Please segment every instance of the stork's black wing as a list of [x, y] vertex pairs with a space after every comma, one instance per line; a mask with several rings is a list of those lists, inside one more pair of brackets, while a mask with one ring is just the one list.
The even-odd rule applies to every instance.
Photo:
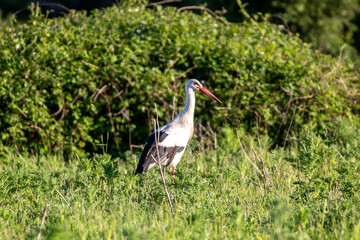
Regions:
[[[152, 155], [156, 158], [157, 158], [156, 151], [155, 132], [153, 132], [149, 137], [146, 143], [140, 158], [138, 164], [135, 174], [146, 172], [148, 169], [150, 164], [155, 162], [154, 161], [151, 156]], [[166, 131], [160, 131], [159, 134], [159, 142], [162, 142], [169, 135], [164, 132]], [[162, 152], [159, 148], [159, 152], [161, 153]]]

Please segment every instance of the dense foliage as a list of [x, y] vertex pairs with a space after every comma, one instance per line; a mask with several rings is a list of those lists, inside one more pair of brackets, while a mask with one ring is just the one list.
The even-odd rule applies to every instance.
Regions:
[[[299, 0], [226, 0], [220, 1], [216, 0], [182, 0], [182, 1], [162, 3], [165, 5], [175, 6], [179, 8], [186, 6], [196, 6], [200, 5], [205, 6], [223, 16], [231, 22], [241, 22], [245, 19], [243, 15], [239, 13], [238, 1], [245, 5], [250, 15], [263, 14], [268, 14], [270, 17], [270, 22], [285, 25], [286, 31], [290, 31], [296, 34], [300, 34], [300, 38], [311, 44], [317, 50], [337, 56], [341, 51], [343, 56], [350, 57], [359, 64], [360, 36], [359, 25], [360, 27], [360, 4], [359, 0], [323, 0], [319, 1]], [[45, 11], [51, 9], [50, 17], [60, 16], [64, 13], [68, 13], [69, 9], [75, 9], [79, 10], [84, 9], [88, 10], [96, 8], [109, 7], [119, 2], [115, 0], [98, 1], [96, 0], [80, 0], [74, 1], [58, 0], [57, 3], [39, 2], [39, 6]], [[25, 19], [28, 12], [23, 9], [29, 4], [29, 0], [20, 0], [12, 1], [0, 0], [0, 22], [2, 16], [6, 17], [12, 12], [17, 12], [17, 16], [21, 19]], [[141, 0], [143, 4], [147, 5], [151, 2], [159, 2], [159, 0]], [[61, 2], [63, 5], [56, 4]], [[194, 11], [199, 13], [198, 9]]]
[[[238, 126], [248, 129], [255, 125], [254, 118], [258, 115], [260, 132], [269, 134], [273, 141], [282, 145], [286, 134], [290, 140], [306, 128], [314, 128], [317, 133], [323, 133], [332, 126], [338, 116], [345, 116], [353, 120], [359, 112], [359, 73], [353, 70], [351, 64], [313, 51], [296, 37], [283, 34], [281, 27], [269, 24], [266, 19], [258, 22], [251, 21], [240, 24], [221, 23], [208, 14], [198, 15], [188, 12], [179, 12], [175, 9], [158, 7], [151, 9], [140, 6], [124, 5], [95, 11], [89, 16], [84, 12], [72, 12], [63, 18], [49, 19], [33, 8], [30, 20], [26, 23], [18, 23], [13, 19], [0, 28], [0, 140], [3, 145], [11, 145], [17, 148], [45, 152], [59, 151], [66, 154], [96, 150], [97, 144], [108, 143], [110, 152], [119, 152], [123, 149], [128, 149], [128, 144], [142, 144], [150, 130], [155, 113], [154, 102], [158, 105], [159, 116], [163, 124], [171, 119], [173, 111], [178, 111], [184, 103], [184, 84], [188, 78], [205, 79], [205, 85], [223, 101], [223, 105], [215, 105], [208, 99], [198, 96], [196, 114], [196, 121], [205, 125], [208, 120], [213, 128], [226, 125], [231, 127]], [[173, 96], [178, 107], [173, 109]], [[196, 134], [201, 134], [201, 127]]]
[[323, 0], [319, 1], [301, 0], [226, 0], [220, 1], [216, 0], [183, 0], [179, 3], [173, 3], [178, 7], [190, 5], [205, 5], [213, 11], [218, 10], [225, 9], [225, 16], [229, 21], [236, 22], [240, 22], [244, 21], [244, 16], [239, 13], [239, 8], [237, 2], [241, 2], [249, 13], [250, 15], [263, 14], [267, 14], [270, 18], [270, 22], [284, 25], [286, 31], [299, 34], [300, 38], [312, 45], [314, 49], [317, 49], [324, 53], [329, 53], [334, 56], [338, 56], [341, 50], [343, 56], [350, 57], [359, 63], [359, 57], [358, 52], [360, 48], [359, 30], [360, 22], [360, 4], [359, 0]]
[[[173, 199], [175, 216], [171, 215], [168, 203], [164, 195], [159, 173], [156, 168], [149, 171], [147, 175], [137, 176], [132, 175], [138, 159], [128, 157], [126, 162], [106, 154], [96, 155], [89, 159], [80, 157], [72, 159], [67, 165], [61, 158], [29, 155], [21, 156], [11, 150], [6, 152], [6, 157], [0, 160], [0, 239], [34, 239], [40, 232], [45, 239], [221, 239], [356, 239], [360, 234], [360, 146], [360, 131], [346, 121], [324, 138], [310, 132], [290, 150], [281, 148], [268, 151], [269, 144], [266, 138], [260, 138], [261, 148], [256, 138], [240, 133], [240, 138], [249, 158], [260, 171], [258, 172], [242, 152], [233, 129], [225, 129], [224, 138], [219, 139], [218, 151], [199, 152], [190, 150], [180, 163], [174, 184], [168, 184], [168, 189]], [[264, 160], [264, 166], [257, 160], [251, 148]], [[167, 172], [167, 183], [171, 181]], [[197, 144], [193, 143], [191, 149]]]

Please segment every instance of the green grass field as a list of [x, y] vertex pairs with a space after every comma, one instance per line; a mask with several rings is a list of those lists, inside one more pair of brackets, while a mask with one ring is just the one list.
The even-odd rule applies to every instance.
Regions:
[[[238, 142], [236, 133], [232, 130], [225, 129], [216, 149], [203, 152], [198, 151], [196, 141], [192, 142], [178, 167], [176, 179], [171, 183], [170, 170], [166, 170], [167, 186], [173, 201], [175, 216], [171, 214], [158, 169], [154, 168], [147, 175], [133, 176], [138, 156], [116, 159], [106, 153], [87, 158], [64, 159], [54, 156], [45, 156], [21, 155], [6, 148], [2, 148], [0, 163], [0, 239], [35, 239], [41, 231], [41, 239], [235, 239], [359, 239], [360, 233], [360, 181], [360, 131], [347, 124], [341, 124], [338, 130], [321, 137], [307, 132], [301, 140], [294, 140], [290, 142], [291, 147], [268, 150], [269, 140], [265, 137], [249, 137], [250, 134], [240, 133], [240, 138], [249, 159], [247, 159]], [[256, 154], [263, 159], [264, 167], [257, 158]]]

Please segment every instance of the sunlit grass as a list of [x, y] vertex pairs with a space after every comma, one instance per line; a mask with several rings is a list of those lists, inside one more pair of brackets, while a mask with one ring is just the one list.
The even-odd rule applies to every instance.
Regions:
[[[357, 160], [360, 153], [359, 130], [344, 134], [335, 133], [330, 137], [323, 138], [310, 134], [290, 149], [280, 148], [269, 150], [268, 138], [260, 137], [260, 145], [257, 139], [240, 133], [240, 139], [249, 158], [246, 159], [237, 141], [236, 133], [226, 129], [224, 138], [219, 140], [219, 144], [216, 150], [201, 152], [190, 146], [190, 150], [179, 165], [175, 182], [171, 183], [170, 173], [166, 172], [168, 188], [173, 200], [175, 216], [171, 214], [158, 170], [154, 169], [141, 176], [134, 176], [133, 172], [137, 162], [137, 156], [114, 160], [109, 154], [95, 155], [89, 159], [73, 159], [69, 162], [55, 156], [21, 156], [10, 150], [2, 153], [0, 176], [0, 227], [2, 239], [13, 239], [36, 238], [40, 228], [46, 205], [49, 204], [41, 232], [42, 238], [117, 239], [121, 238], [136, 239], [142, 238], [167, 239], [209, 239], [218, 238], [239, 239], [332, 239], [337, 238], [356, 239], [360, 232], [359, 213], [360, 208], [359, 179], [360, 164]], [[251, 148], [265, 161], [263, 169]], [[260, 174], [249, 160], [258, 166]], [[265, 176], [261, 173], [265, 170], [269, 174]], [[198, 145], [193, 141], [192, 146]]]

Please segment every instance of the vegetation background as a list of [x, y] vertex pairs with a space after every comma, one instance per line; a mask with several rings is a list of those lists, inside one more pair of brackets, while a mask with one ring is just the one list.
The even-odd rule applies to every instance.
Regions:
[[[343, 44], [347, 46], [344, 50], [345, 54], [358, 61], [358, 54], [360, 47], [360, 2], [357, 0], [341, 0], [337, 1], [331, 0], [312, 1], [304, 0], [250, 0], [243, 0], [242, 3], [246, 5], [247, 12], [251, 15], [261, 13], [270, 15], [269, 21], [273, 23], [285, 25], [286, 30], [294, 34], [299, 34], [302, 39], [312, 44], [314, 48], [333, 55], [338, 55]], [[85, 1], [83, 0], [69, 1], [65, 0], [55, 1], [49, 0], [39, 1], [17, 0], [10, 1], [6, 0], [0, 0], [0, 7], [3, 18], [27, 6], [32, 2], [34, 3], [39, 2], [44, 10], [53, 10], [52, 16], [58, 16], [68, 11], [62, 7], [50, 4], [58, 3], [70, 9], [84, 10], [88, 11], [97, 8], [109, 7], [121, 1], [111, 0], [104, 0], [100, 1], [92, 0]], [[240, 9], [236, 0], [175, 0], [174, 2], [164, 3], [164, 6], [174, 6], [179, 8], [186, 6], [205, 6], [213, 11], [216, 11], [223, 16], [230, 22], [241, 22], [245, 20], [244, 16], [238, 13]], [[28, 13], [20, 13], [21, 17], [27, 18]], [[160, 1], [152, 0], [148, 2], [158, 2]]]
[[[172, 3], [176, 8], [142, 1], [124, 1], [113, 6], [88, 12], [69, 10], [71, 4], [56, 5], [43, 2], [26, 7], [14, 14], [9, 13], [17, 8], [3, 3], [4, 18], [0, 23], [0, 225], [2, 238], [130, 238], [215, 238], [292, 239], [333, 238], [358, 239], [360, 233], [359, 212], [360, 169], [359, 158], [360, 147], [359, 112], [360, 89], [357, 46], [358, 0], [313, 2], [300, 1], [276, 1], [256, 2], [224, 1], [223, 7], [214, 1], [208, 1], [206, 6], [214, 10], [224, 7], [227, 11], [193, 10], [182, 7], [188, 2]], [[169, 122], [184, 104], [184, 82], [191, 77], [201, 79], [225, 104], [216, 105], [198, 95], [197, 101], [195, 135], [183, 159], [175, 182], [168, 185], [174, 203], [175, 215], [171, 216], [157, 170], [141, 177], [132, 175], [142, 146], [151, 130], [157, 104], [161, 123]], [[112, 3], [104, 1], [104, 7]], [[93, 8], [89, 1], [87, 8]]]

